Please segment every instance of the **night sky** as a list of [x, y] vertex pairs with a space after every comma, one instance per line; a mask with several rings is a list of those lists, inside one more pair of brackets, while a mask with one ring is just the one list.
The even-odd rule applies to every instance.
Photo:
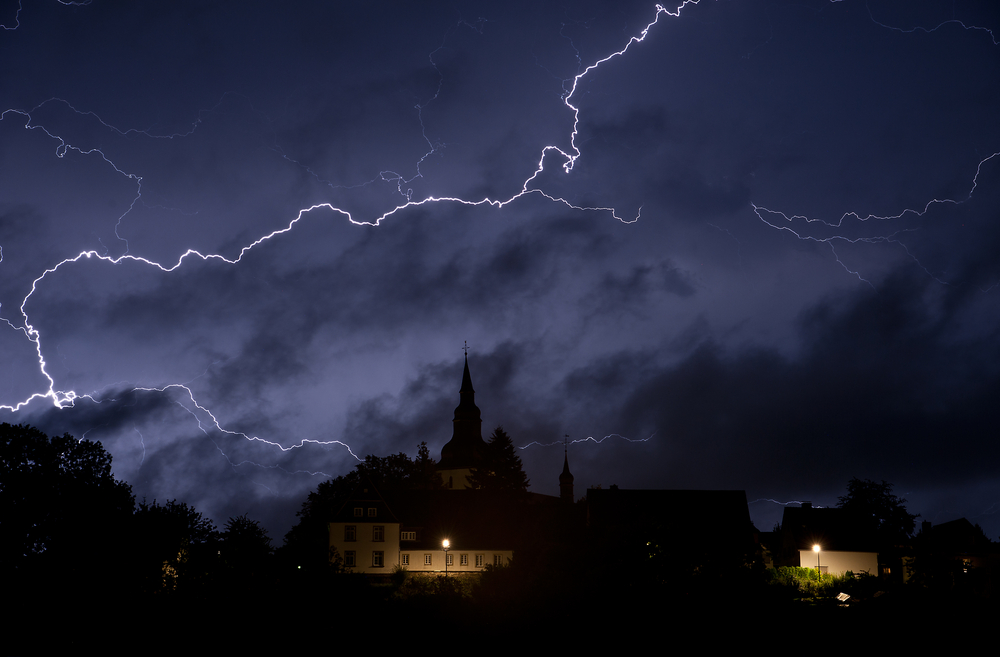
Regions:
[[557, 494], [566, 434], [578, 498], [590, 487], [746, 489], [756, 527], [769, 531], [787, 502], [835, 505], [851, 476], [892, 481], [912, 512], [936, 523], [963, 517], [1000, 536], [1000, 115], [1000, 10], [994, 2], [704, 1], [659, 13], [652, 2], [404, 3], [141, 2], [5, 0], [0, 12], [0, 420], [101, 441], [139, 498], [186, 501], [218, 522], [247, 512], [280, 540], [308, 492], [369, 454], [409, 453], [425, 440], [436, 458], [451, 435], [466, 343], [485, 435], [502, 424], [519, 447], [534, 492]]

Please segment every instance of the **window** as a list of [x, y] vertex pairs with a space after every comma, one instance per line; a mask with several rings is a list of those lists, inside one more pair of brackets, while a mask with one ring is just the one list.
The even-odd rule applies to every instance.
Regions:
[[375, 508], [368, 508], [368, 517], [376, 517], [377, 512]]
[[384, 567], [384, 551], [373, 551], [372, 566], [375, 567]]
[[344, 529], [344, 542], [356, 542], [356, 526], [351, 525], [347, 525]]
[[468, 558], [468, 554], [461, 554], [460, 557], [460, 565], [463, 566], [468, 566], [469, 561]]
[[431, 566], [432, 564], [432, 555], [430, 554], [425, 554], [424, 557], [424, 565], [427, 566]]
[[373, 536], [372, 540], [375, 542], [384, 542], [384, 526], [373, 526]]
[[401, 540], [411, 540], [416, 541], [416, 531], [402, 531], [401, 534]]
[[358, 507], [354, 507], [354, 516], [357, 517], [362, 517], [362, 508]]
[[503, 556], [498, 554], [494, 554], [493, 565], [496, 566], [502, 566], [503, 564]]
[[481, 569], [484, 565], [484, 555], [478, 553], [475, 557], [475, 566]]
[[409, 566], [409, 554], [403, 553], [405, 554], [401, 554], [401, 565], [404, 566]]
[[356, 555], [355, 551], [346, 551], [345, 553], [344, 562], [346, 567], [355, 567], [356, 563]]
[[446, 565], [449, 566], [453, 566], [454, 564], [453, 559], [453, 555], [449, 553], [447, 554], [446, 555]]

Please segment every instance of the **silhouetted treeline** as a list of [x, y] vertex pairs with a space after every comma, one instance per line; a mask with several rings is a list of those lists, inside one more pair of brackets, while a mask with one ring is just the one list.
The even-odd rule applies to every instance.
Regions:
[[[365, 477], [388, 495], [441, 488], [441, 482], [424, 443], [413, 460], [404, 454], [368, 458], [349, 474], [320, 484], [304, 503], [297, 523], [277, 551], [258, 522], [244, 516], [230, 518], [222, 530], [185, 502], [135, 501], [129, 485], [113, 478], [110, 457], [99, 444], [66, 436], [51, 439], [31, 427], [3, 425], [0, 431], [0, 570], [6, 599], [15, 602], [4, 641], [5, 652], [30, 653], [53, 647], [101, 645], [120, 633], [139, 632], [159, 650], [187, 649], [196, 643], [205, 648], [267, 650], [319, 640], [329, 640], [331, 628], [403, 638], [414, 628], [446, 627], [449, 637], [502, 643], [509, 627], [541, 632], [572, 645], [587, 645], [588, 636], [609, 636], [627, 627], [630, 639], [667, 632], [715, 637], [722, 623], [731, 636], [747, 636], [782, 618], [784, 636], [820, 621], [869, 623], [897, 610], [919, 615], [964, 614], [964, 620], [986, 615], [997, 598], [986, 562], [955, 561], [952, 547], [959, 538], [983, 554], [994, 554], [996, 547], [975, 527], [960, 524], [922, 533], [902, 552], [912, 560], [914, 576], [908, 585], [876, 577], [812, 582], [806, 574], [764, 569], [764, 547], [705, 540], [702, 528], [664, 524], [670, 513], [650, 514], [648, 521], [598, 526], [589, 520], [587, 503], [563, 504], [554, 499], [525, 493], [515, 472], [515, 484], [474, 494], [490, 509], [489, 520], [508, 531], [515, 556], [511, 564], [464, 577], [410, 574], [400, 568], [380, 580], [344, 572], [330, 557], [327, 520]], [[851, 502], [889, 500], [895, 542], [903, 541], [894, 528], [912, 530], [911, 518], [885, 482], [871, 490], [856, 485], [848, 489]], [[848, 608], [835, 598], [839, 591], [852, 595]]]
[[207, 594], [214, 588], [252, 587], [251, 580], [270, 569], [271, 541], [258, 523], [243, 516], [231, 519], [220, 532], [211, 520], [183, 502], [136, 501], [128, 484], [113, 477], [111, 456], [97, 443], [68, 436], [50, 438], [32, 427], [3, 424], [0, 430], [0, 570], [7, 592], [30, 596], [66, 596], [108, 594], [138, 596], [162, 595], [182, 590]]

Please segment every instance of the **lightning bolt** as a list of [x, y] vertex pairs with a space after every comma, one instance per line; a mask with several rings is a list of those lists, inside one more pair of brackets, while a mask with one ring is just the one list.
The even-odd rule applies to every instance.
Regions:
[[[1000, 154], [999, 150], [979, 160], [969, 193], [962, 199], [942, 198], [933, 198], [927, 201], [922, 208], [906, 208], [894, 215], [863, 214], [853, 211], [845, 212], [836, 222], [830, 222], [801, 215], [791, 215], [751, 203], [752, 210], [762, 222], [774, 229], [789, 232], [800, 240], [824, 243], [828, 245], [837, 263], [848, 273], [875, 289], [873, 284], [858, 272], [850, 269], [840, 258], [836, 251], [835, 243], [840, 242], [852, 244], [863, 243], [884, 243], [896, 245], [929, 276], [939, 283], [949, 284], [929, 271], [899, 237], [917, 228], [903, 228], [886, 234], [866, 237], [853, 237], [843, 234], [821, 237], [805, 234], [805, 228], [794, 228], [793, 224], [813, 224], [818, 223], [827, 228], [838, 230], [843, 227], [845, 220], [852, 219], [861, 223], [870, 221], [881, 222], [923, 217], [932, 207], [943, 204], [960, 205], [969, 201], [977, 188], [979, 177], [985, 164]], [[981, 32], [988, 35], [993, 46], [1000, 44], [992, 30], [982, 26], [966, 24], [963, 20], [953, 19], [943, 21], [931, 28], [921, 27], [903, 28], [883, 23], [875, 18], [870, 7], [865, 4], [870, 20], [880, 27], [905, 34], [920, 32], [930, 34], [948, 26], [957, 26], [966, 31]]]
[[[647, 442], [655, 436], [655, 433], [644, 439], [631, 439], [619, 434], [610, 434], [599, 439], [595, 439], [592, 435], [585, 438], [575, 439], [568, 441], [569, 444], [592, 442], [599, 445], [609, 438], [617, 438], [630, 443], [642, 443]], [[555, 446], [565, 444], [561, 441], [557, 441], [549, 443], [543, 443], [536, 441], [517, 447], [521, 450], [534, 446], [545, 447]]]
[[992, 30], [985, 27], [973, 25], [966, 25], [963, 21], [956, 19], [952, 19], [940, 22], [936, 27], [928, 28], [918, 26], [907, 29], [889, 25], [876, 20], [870, 8], [866, 3], [866, 8], [870, 18], [874, 23], [884, 28], [906, 34], [921, 32], [928, 34], [932, 33], [946, 26], [952, 25], [956, 25], [967, 31], [982, 31], [989, 35], [990, 39], [994, 45], [1000, 45]]
[[[772, 503], [784, 507], [793, 504], [798, 504], [800, 505], [804, 502], [795, 500], [783, 502], [769, 498], [759, 498], [747, 503], [750, 504], [754, 504], [762, 502]], [[814, 508], [826, 508], [821, 505], [817, 505], [813, 504]]]
[[[545, 159], [556, 155], [565, 174], [571, 173], [582, 152], [577, 143], [581, 109], [573, 102], [581, 80], [606, 62], [625, 55], [629, 50], [644, 40], [663, 15], [679, 17], [682, 9], [689, 5], [698, 4], [701, 0], [684, 0], [672, 10], [658, 4], [653, 19], [635, 36], [630, 37], [624, 47], [591, 64], [574, 76], [568, 85], [564, 80], [561, 101], [573, 117], [568, 151], [553, 145], [543, 146], [535, 170], [522, 182], [521, 189], [506, 199], [481, 198], [472, 200], [451, 196], [429, 196], [419, 199], [412, 199], [412, 190], [403, 188], [422, 175], [420, 165], [441, 148], [429, 138], [423, 122], [423, 110], [439, 96], [443, 81], [434, 59], [437, 49], [429, 54], [430, 65], [439, 73], [438, 87], [430, 99], [415, 106], [423, 137], [429, 149], [417, 162], [415, 175], [409, 179], [390, 171], [382, 171], [376, 179], [393, 183], [405, 200], [378, 216], [370, 218], [356, 218], [349, 212], [330, 203], [319, 203], [303, 208], [283, 227], [272, 231], [243, 246], [236, 257], [228, 258], [220, 254], [188, 249], [172, 263], [164, 263], [129, 253], [127, 241], [118, 234], [118, 228], [142, 197], [142, 176], [119, 167], [101, 148], [85, 148], [78, 146], [34, 121], [33, 115], [48, 104], [62, 104], [73, 113], [92, 119], [104, 128], [120, 136], [139, 135], [152, 139], [179, 139], [192, 135], [202, 123], [201, 113], [186, 131], [162, 135], [135, 128], [123, 130], [107, 122], [94, 112], [79, 109], [67, 100], [53, 97], [28, 110], [10, 109], [0, 112], [0, 121], [7, 119], [8, 115], [22, 117], [26, 130], [39, 130], [56, 142], [55, 157], [62, 158], [72, 151], [83, 156], [96, 156], [117, 173], [135, 184], [135, 195], [128, 207], [117, 219], [114, 233], [125, 245], [125, 251], [119, 257], [87, 249], [46, 269], [31, 282], [30, 289], [20, 303], [21, 322], [17, 324], [6, 318], [0, 317], [11, 328], [21, 333], [34, 345], [39, 371], [48, 383], [48, 388], [14, 404], [0, 405], [0, 409], [15, 413], [36, 400], [47, 399], [58, 409], [73, 407], [78, 400], [87, 399], [97, 403], [104, 401], [91, 394], [81, 394], [73, 390], [60, 390], [49, 372], [44, 354], [42, 333], [31, 322], [26, 306], [46, 278], [63, 268], [88, 260], [98, 260], [114, 266], [126, 261], [143, 264], [169, 275], [191, 259], [237, 265], [249, 251], [290, 231], [309, 214], [318, 210], [327, 210], [341, 216], [352, 224], [376, 226], [388, 218], [406, 210], [430, 204], [451, 203], [469, 206], [490, 206], [499, 209], [529, 195], [537, 195], [573, 210], [605, 212], [624, 224], [639, 220], [641, 208], [633, 220], [621, 219], [613, 207], [580, 206], [535, 186], [536, 179], [545, 171]], [[347, 444], [337, 440], [325, 441], [305, 439], [288, 447], [278, 442], [225, 429], [210, 410], [197, 401], [192, 390], [184, 384], [172, 384], [159, 388], [135, 387], [130, 392], [154, 392], [183, 391], [186, 403], [176, 402], [196, 419], [199, 429], [208, 436], [206, 425], [223, 434], [265, 444], [284, 452], [301, 448], [308, 444], [343, 446], [357, 460], [361, 460]], [[598, 443], [614, 435], [630, 442], [644, 442], [649, 439], [633, 440], [613, 434], [599, 440], [589, 437], [578, 442], [592, 441]], [[476, 26], [462, 20], [459, 24], [481, 32], [482, 18]], [[62, 2], [65, 5], [86, 5], [90, 2]], [[282, 153], [278, 154], [293, 163], [304, 166]], [[233, 468], [245, 464], [229, 461]], [[324, 473], [309, 472], [306, 474], [329, 476]], [[4, 29], [16, 29], [18, 24]], [[223, 449], [218, 450], [228, 460]]]
[[[148, 130], [116, 128], [92, 111], [81, 110], [62, 98], [51, 98], [29, 110], [9, 109], [0, 113], [0, 122], [9, 116], [22, 118], [26, 130], [40, 130], [56, 143], [55, 156], [60, 159], [72, 152], [84, 157], [95, 157], [135, 185], [135, 194], [126, 210], [116, 218], [115, 233], [126, 249], [118, 257], [88, 249], [50, 266], [31, 282], [30, 288], [19, 304], [21, 319], [16, 323], [4, 317], [0, 319], [34, 345], [39, 371], [47, 382], [47, 389], [32, 394], [18, 403], [0, 405], [0, 409], [16, 413], [35, 400], [49, 400], [55, 408], [67, 409], [83, 398], [101, 404], [98, 396], [59, 389], [48, 368], [44, 354], [42, 333], [30, 320], [26, 305], [47, 278], [63, 268], [94, 259], [113, 266], [132, 261], [170, 274], [190, 260], [215, 261], [236, 267], [248, 252], [287, 233], [315, 211], [329, 211], [355, 225], [379, 226], [384, 220], [411, 209], [432, 204], [453, 204], [500, 209], [532, 194], [575, 211], [602, 212], [627, 225], [640, 219], [641, 208], [634, 218], [622, 218], [614, 207], [579, 205], [541, 188], [537, 182], [546, 169], [546, 157], [558, 161], [564, 174], [570, 174], [583, 154], [578, 142], [581, 109], [576, 98], [581, 81], [610, 60], [622, 57], [643, 42], [663, 16], [678, 18], [685, 7], [698, 4], [701, 0], [684, 0], [670, 9], [657, 3], [653, 19], [621, 48], [581, 69], [574, 77], [563, 81], [561, 102], [572, 117], [567, 150], [551, 144], [542, 148], [535, 167], [513, 194], [505, 198], [469, 198], [430, 195], [416, 199], [408, 186], [423, 175], [420, 166], [443, 146], [429, 137], [423, 121], [423, 112], [438, 98], [443, 82], [433, 57], [440, 47], [428, 55], [430, 64], [439, 74], [437, 90], [430, 98], [414, 106], [428, 150], [416, 162], [414, 175], [409, 178], [386, 169], [362, 186], [379, 181], [392, 183], [403, 200], [381, 214], [357, 218], [349, 211], [326, 202], [303, 207], [284, 226], [263, 235], [243, 246], [234, 258], [188, 248], [174, 262], [162, 262], [129, 253], [128, 242], [118, 234], [118, 227], [143, 196], [143, 176], [118, 166], [101, 148], [85, 148], [74, 144], [34, 120], [33, 116], [47, 104], [63, 104], [72, 112], [91, 119], [119, 136], [140, 135], [150, 139], [183, 139], [193, 134], [201, 124], [201, 112], [188, 130], [160, 136]], [[753, 211], [761, 221], [775, 230], [788, 231], [799, 239], [827, 243], [843, 268], [864, 281], [860, 273], [849, 270], [836, 254], [835, 243], [879, 242], [897, 244], [906, 249], [898, 237], [909, 229], [873, 237], [813, 237], [797, 226], [817, 223], [838, 230], [848, 218], [862, 222], [901, 219], [909, 215], [922, 216], [935, 204], [962, 204], [973, 196], [983, 166], [998, 155], [999, 151], [980, 160], [967, 199], [931, 199], [922, 209], [906, 209], [894, 216], [878, 216], [847, 212], [837, 222], [827, 222], [751, 204]], [[180, 395], [177, 403], [196, 419], [199, 429], [208, 437], [210, 431], [268, 445], [284, 453], [310, 445], [343, 446], [356, 460], [362, 460], [344, 442], [305, 439], [286, 447], [282, 443], [223, 428], [210, 409], [199, 403], [189, 386], [177, 383], [157, 388], [136, 386], [132, 391]], [[905, 32], [920, 30], [930, 33], [954, 23], [964, 29], [987, 32], [995, 46], [997, 41], [991, 30], [951, 20], [932, 28], [900, 29], [871, 19], [885, 28]], [[572, 441], [599, 444], [612, 437], [634, 443], [649, 441], [652, 437], [634, 440], [612, 433], [599, 439], [590, 436]], [[11, 25], [1, 25], [7, 31], [20, 27], [21, 1]], [[318, 174], [274, 147], [288, 161], [305, 168], [318, 180]], [[220, 452], [234, 468], [247, 464], [280, 468], [230, 460], [216, 442]], [[61, 4], [79, 6], [90, 5], [90, 0], [75, 2], [59, 0]], [[294, 471], [315, 476], [330, 476], [320, 472]], [[534, 442], [521, 447], [559, 445]], [[462, 21], [463, 25], [477, 30], [476, 26]], [[323, 181], [331, 187], [342, 188], [329, 181]], [[579, 63], [579, 52], [570, 41]]]
[[794, 226], [817, 224], [833, 230], [839, 230], [844, 227], [845, 221], [852, 220], [862, 223], [900, 220], [909, 216], [916, 218], [923, 217], [935, 205], [961, 205], [973, 198], [984, 165], [1000, 155], [1000, 152], [994, 152], [979, 161], [969, 192], [964, 198], [958, 199], [945, 198], [941, 199], [934, 198], [926, 202], [922, 208], [907, 208], [894, 215], [880, 215], [870, 214], [863, 216], [857, 212], [852, 211], [846, 212], [836, 221], [826, 221], [801, 215], [791, 215], [751, 203], [752, 210], [762, 222], [774, 229], [789, 232], [800, 240], [827, 244], [831, 249], [837, 262], [848, 272], [867, 284], [873, 285], [857, 272], [850, 269], [840, 259], [835, 250], [835, 242], [842, 242], [850, 244], [865, 243], [873, 244], [880, 243], [896, 244], [930, 276], [939, 283], [948, 284], [934, 276], [908, 249], [899, 236], [918, 229], [903, 228], [887, 234], [864, 237], [853, 237], [843, 234], [821, 237], [807, 234], [805, 228], [798, 228]]
[[21, 12], [23, 8], [20, 0], [18, 0], [18, 7], [13, 19], [13, 25], [8, 25], [4, 23], [0, 23], [0, 28], [2, 28], [6, 31], [12, 31], [18, 29], [20, 26], [19, 18]]

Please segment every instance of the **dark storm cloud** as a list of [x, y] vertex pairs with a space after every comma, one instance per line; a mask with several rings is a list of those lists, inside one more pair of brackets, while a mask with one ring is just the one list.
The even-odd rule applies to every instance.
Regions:
[[599, 286], [599, 294], [602, 298], [597, 311], [603, 313], [610, 312], [619, 306], [634, 309], [644, 306], [648, 302], [650, 293], [662, 291], [682, 297], [689, 297], [697, 292], [689, 273], [681, 271], [669, 261], [653, 264], [635, 265], [627, 274], [619, 276], [609, 272]]
[[655, 369], [649, 365], [650, 355], [625, 354], [573, 375], [570, 390], [577, 396], [598, 396], [598, 390], [620, 390], [620, 424], [635, 433], [657, 431], [668, 477], [681, 485], [722, 486], [727, 482], [778, 479], [786, 486], [808, 487], [841, 483], [845, 476], [917, 477], [929, 483], [952, 484], [994, 473], [992, 465], [1000, 454], [992, 440], [979, 445], [979, 457], [971, 461], [964, 450], [951, 449], [955, 440], [979, 440], [990, 433], [994, 420], [990, 401], [1000, 381], [997, 328], [963, 340], [955, 340], [963, 308], [952, 305], [944, 292], [941, 305], [952, 309], [942, 312], [926, 305], [926, 296], [942, 294], [936, 285], [905, 274], [886, 280], [880, 293], [862, 292], [822, 302], [804, 313], [798, 330], [804, 347], [792, 358], [770, 349], [731, 350], [710, 339], [678, 363]]
[[608, 166], [627, 161], [636, 180], [630, 186], [636, 195], [669, 210], [680, 219], [700, 220], [706, 217], [730, 214], [748, 207], [751, 199], [751, 189], [741, 180], [749, 168], [745, 162], [728, 162], [729, 174], [721, 179], [714, 179], [693, 164], [704, 158], [705, 151], [714, 147], [717, 136], [691, 130], [694, 118], [686, 116], [670, 116], [665, 108], [633, 108], [623, 117], [598, 123], [584, 123], [581, 132], [588, 156], [581, 162], [581, 174], [599, 182], [617, 178]]
[[[37, 401], [1, 419], [101, 439], [139, 496], [183, 499], [223, 520], [251, 509], [282, 534], [309, 488], [354, 466], [356, 455], [412, 452], [425, 439], [435, 455], [450, 435], [465, 339], [486, 433], [502, 423], [519, 446], [535, 491], [554, 493], [565, 434], [579, 485], [746, 487], [751, 497], [838, 495], [850, 475], [897, 479], [945, 519], [989, 507], [969, 491], [997, 489], [987, 403], [997, 380], [1000, 172], [1000, 113], [999, 50], [983, 26], [997, 32], [996, 13], [953, 4], [811, 0], [803, 4], [701, 1], [674, 18], [662, 14], [645, 41], [587, 74], [566, 106], [573, 76], [623, 46], [655, 18], [654, 4], [491, 5], [327, 4], [146, 3], [141, 5], [28, 3], [16, 29], [0, 33], [0, 112], [14, 108], [0, 120], [0, 318], [0, 404], [11, 406], [48, 389], [37, 351], [56, 390], [95, 395], [58, 411]], [[290, 230], [256, 245], [235, 264], [190, 257], [172, 273], [139, 262], [81, 259], [45, 276], [25, 306], [39, 342], [31, 342], [18, 308], [40, 273], [87, 249], [113, 258], [128, 253], [171, 267], [188, 247], [234, 259], [256, 239], [289, 226], [303, 208], [328, 202], [364, 223], [428, 196], [506, 200], [520, 191], [548, 145], [573, 153], [581, 154], [568, 173], [565, 156], [550, 150], [528, 189], [618, 213], [576, 210], [533, 193], [500, 208], [445, 202], [398, 210], [373, 227], [321, 206], [302, 215]], [[941, 445], [961, 439], [972, 463]]]

